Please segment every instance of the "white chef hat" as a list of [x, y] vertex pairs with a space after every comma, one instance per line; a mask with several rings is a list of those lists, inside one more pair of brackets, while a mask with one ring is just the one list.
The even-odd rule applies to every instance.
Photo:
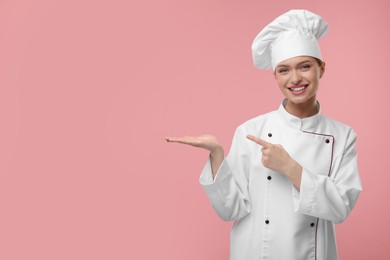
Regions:
[[274, 70], [279, 63], [287, 59], [299, 56], [311, 56], [322, 60], [320, 49], [317, 40], [323, 37], [328, 31], [327, 23], [320, 16], [306, 10], [291, 10], [278, 17], [264, 28], [256, 37], [252, 45], [252, 53], [255, 67], [259, 69], [272, 69]]

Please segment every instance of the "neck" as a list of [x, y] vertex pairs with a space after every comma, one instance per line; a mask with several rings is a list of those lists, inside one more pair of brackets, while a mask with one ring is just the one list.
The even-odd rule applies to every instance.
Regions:
[[304, 103], [296, 104], [288, 100], [285, 106], [286, 111], [295, 116], [300, 118], [304, 118], [313, 116], [318, 113], [317, 101], [314, 97], [312, 100], [308, 100], [308, 101]]

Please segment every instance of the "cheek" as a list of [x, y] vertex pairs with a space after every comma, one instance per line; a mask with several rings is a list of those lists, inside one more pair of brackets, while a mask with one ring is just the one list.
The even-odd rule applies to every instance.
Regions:
[[315, 71], [315, 72], [310, 73], [310, 76], [309, 74], [307, 79], [310, 80], [311, 83], [317, 85], [318, 85], [319, 81], [321, 75], [319, 71]]
[[279, 86], [280, 89], [283, 89], [285, 87], [286, 83], [286, 79], [280, 76], [276, 76], [275, 78], [278, 86]]
[[321, 74], [319, 71], [318, 75], [317, 73], [313, 79], [313, 81], [315, 81], [317, 85], [318, 85], [322, 75]]
[[317, 91], [317, 90], [319, 86], [319, 79], [317, 78], [313, 78], [311, 81], [312, 87], [313, 85], [313, 90], [316, 91]]
[[287, 90], [288, 85], [287, 87], [288, 80], [286, 79], [282, 79], [284, 80], [279, 80], [278, 83], [279, 89], [283, 92], [287, 91], [288, 89]]
[[319, 78], [320, 80], [323, 74], [323, 70], [321, 68], [317, 68], [319, 69], [314, 73], [312, 74], [314, 74], [313, 77], [315, 77], [318, 82], [319, 80]]

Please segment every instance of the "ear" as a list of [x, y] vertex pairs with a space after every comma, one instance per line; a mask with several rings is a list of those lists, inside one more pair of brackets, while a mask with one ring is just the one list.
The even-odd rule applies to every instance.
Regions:
[[325, 67], [326, 63], [324, 62], [323, 61], [320, 67], [320, 77], [318, 78], [322, 78], [323, 75], [325, 71]]

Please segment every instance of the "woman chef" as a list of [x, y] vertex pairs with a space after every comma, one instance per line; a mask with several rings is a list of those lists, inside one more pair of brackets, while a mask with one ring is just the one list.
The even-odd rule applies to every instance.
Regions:
[[258, 260], [262, 259], [283, 260], [301, 260], [305, 259], [332, 260], [338, 259], [335, 237], [334, 224], [343, 222], [353, 208], [362, 189], [357, 167], [357, 157], [355, 149], [356, 134], [350, 127], [326, 117], [320, 113], [320, 105], [316, 99], [316, 93], [325, 70], [317, 40], [327, 33], [327, 24], [320, 16], [305, 10], [291, 10], [277, 18], [260, 32], [255, 39], [252, 46], [254, 63], [258, 69], [272, 69], [279, 87], [285, 98], [278, 109], [250, 120], [239, 126], [235, 133], [229, 155], [225, 158], [223, 148], [214, 136], [206, 135], [195, 137], [166, 137], [167, 141], [187, 144], [210, 150], [210, 156], [200, 177], [200, 182], [218, 215], [224, 220], [235, 220], [231, 232], [230, 260]]

